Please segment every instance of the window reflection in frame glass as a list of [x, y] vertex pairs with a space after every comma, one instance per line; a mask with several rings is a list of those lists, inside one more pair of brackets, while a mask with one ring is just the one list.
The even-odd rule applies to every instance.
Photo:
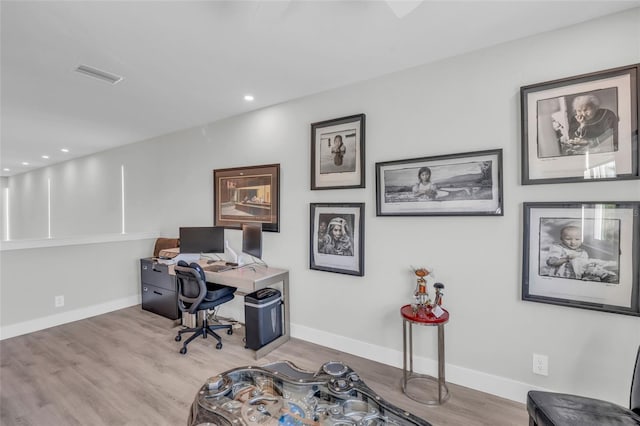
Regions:
[[628, 66], [521, 87], [522, 141], [522, 185], [550, 183], [579, 182], [605, 180], [638, 179], [639, 175], [638, 126], [639, 117], [638, 94], [639, 64]]
[[640, 202], [538, 202], [524, 203], [523, 266], [522, 295], [523, 300], [640, 316], [639, 268], [640, 250]]

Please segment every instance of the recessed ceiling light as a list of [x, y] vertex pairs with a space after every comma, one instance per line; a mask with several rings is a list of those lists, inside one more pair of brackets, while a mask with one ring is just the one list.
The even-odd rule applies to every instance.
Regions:
[[62, 152], [67, 153], [69, 152], [69, 149], [65, 148], [63, 148], [59, 150]]
[[22, 162], [21, 164], [25, 166], [28, 166], [30, 164], [27, 162]]
[[49, 156], [47, 155], [42, 155], [41, 158], [45, 159], [49, 159]]
[[244, 96], [244, 100], [247, 101], [252, 101], [254, 100], [254, 96], [249, 94], [248, 94]]
[[4, 168], [3, 171], [7, 171], [7, 172], [11, 170], [8, 168]]
[[80, 65], [74, 70], [78, 72], [100, 80], [108, 82], [112, 84], [116, 84], [124, 79], [123, 77], [112, 73], [95, 68], [90, 66], [84, 65]]

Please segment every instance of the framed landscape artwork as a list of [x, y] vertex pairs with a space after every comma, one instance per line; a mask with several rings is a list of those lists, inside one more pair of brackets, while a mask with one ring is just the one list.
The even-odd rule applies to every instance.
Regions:
[[267, 165], [221, 169], [214, 170], [214, 226], [221, 226], [227, 228], [240, 229], [243, 223], [261, 223], [264, 231], [279, 232], [279, 184], [280, 164], [275, 164]]
[[376, 163], [376, 216], [460, 216], [503, 215], [502, 176], [502, 149], [490, 150]]
[[364, 203], [310, 203], [310, 269], [360, 276], [364, 276]]
[[550, 202], [546, 203], [524, 203], [524, 232], [522, 296], [523, 300], [640, 316], [639, 268], [640, 256], [640, 202]]
[[577, 182], [600, 180], [634, 179], [639, 177], [638, 123], [639, 119], [638, 94], [639, 64], [521, 87], [522, 133], [522, 184]]
[[319, 122], [311, 124], [311, 190], [330, 189], [365, 188], [365, 174], [363, 169], [365, 162], [365, 114], [360, 114], [351, 116]]

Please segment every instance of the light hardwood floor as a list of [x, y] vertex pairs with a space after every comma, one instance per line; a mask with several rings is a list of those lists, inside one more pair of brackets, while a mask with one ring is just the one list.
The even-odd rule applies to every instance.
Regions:
[[410, 400], [400, 390], [401, 370], [346, 353], [294, 339], [258, 361], [253, 360], [250, 354], [243, 346], [244, 329], [236, 330], [232, 337], [222, 333], [224, 348], [216, 351], [214, 338], [198, 339], [191, 343], [186, 355], [178, 354], [179, 344], [173, 340], [177, 330], [172, 321], [142, 310], [137, 306], [2, 341], [0, 345], [0, 424], [4, 426], [46, 425], [51, 426], [152, 425], [185, 426], [190, 406], [198, 389], [208, 377], [238, 366], [260, 365], [279, 360], [288, 360], [305, 370], [316, 371], [326, 361], [339, 360], [353, 368], [370, 387], [386, 400], [436, 425], [528, 425], [525, 405], [459, 386], [448, 384], [453, 397], [441, 407], [428, 407]]

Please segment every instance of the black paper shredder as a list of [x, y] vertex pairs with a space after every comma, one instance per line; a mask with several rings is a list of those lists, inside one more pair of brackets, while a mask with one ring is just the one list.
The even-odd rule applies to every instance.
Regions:
[[258, 349], [282, 335], [281, 291], [271, 288], [264, 288], [249, 294], [245, 295], [245, 316], [246, 338], [246, 347], [254, 350]]

